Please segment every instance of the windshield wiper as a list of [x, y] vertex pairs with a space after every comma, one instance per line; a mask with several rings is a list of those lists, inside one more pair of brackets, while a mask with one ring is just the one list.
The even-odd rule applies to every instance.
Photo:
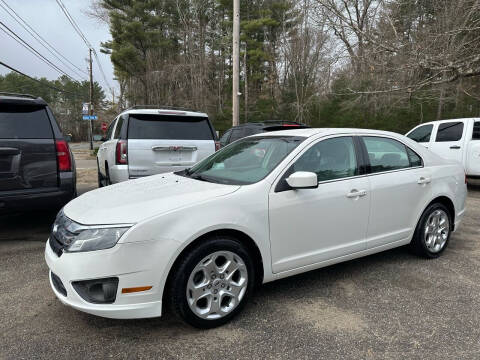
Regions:
[[202, 175], [198, 174], [189, 175], [187, 174], [190, 178], [197, 180], [203, 181], [210, 182], [210, 180], [208, 180], [204, 177]]

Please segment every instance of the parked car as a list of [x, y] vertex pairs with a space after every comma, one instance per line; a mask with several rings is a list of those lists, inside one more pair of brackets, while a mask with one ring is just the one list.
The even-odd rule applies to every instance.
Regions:
[[100, 187], [114, 183], [151, 175], [185, 169], [215, 152], [218, 147], [215, 130], [205, 113], [166, 108], [162, 109], [136, 106], [121, 113], [110, 125], [103, 143], [97, 152], [98, 180]]
[[8, 213], [18, 211], [41, 209], [52, 209], [56, 211], [69, 201], [76, 196], [76, 177], [74, 159], [60, 128], [56, 121], [52, 112], [44, 100], [28, 95], [4, 93], [0, 93], [0, 213]]
[[309, 127], [304, 124], [292, 121], [270, 120], [272, 121], [244, 123], [231, 128], [224, 133], [220, 138], [219, 142], [221, 147], [225, 146], [237, 140], [251, 135], [258, 134], [271, 131], [275, 131], [284, 130], [290, 128], [300, 129]]
[[165, 302], [171, 304], [178, 315], [194, 327], [207, 328], [223, 324], [237, 314], [251, 295], [256, 285], [400, 246], [409, 244], [415, 252], [427, 258], [439, 257], [447, 246], [451, 232], [457, 229], [465, 211], [466, 190], [464, 170], [460, 164], [449, 162], [402, 135], [382, 131], [347, 129], [302, 129], [264, 133], [238, 140], [187, 170], [135, 180], [88, 192], [66, 205], [58, 215], [45, 250], [53, 292], [64, 303], [84, 312], [111, 318], [140, 318], [161, 316]]
[[414, 128], [405, 135], [416, 141], [442, 157], [460, 162], [464, 167], [468, 178], [475, 179], [480, 179], [480, 118], [467, 118], [463, 119], [458, 119], [435, 121], [422, 124]]

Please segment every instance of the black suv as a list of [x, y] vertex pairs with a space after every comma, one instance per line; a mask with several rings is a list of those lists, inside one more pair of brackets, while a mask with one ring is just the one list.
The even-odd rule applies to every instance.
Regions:
[[44, 100], [28, 95], [13, 94], [0, 92], [0, 214], [27, 210], [48, 209], [57, 210], [76, 196], [76, 177], [74, 159], [67, 143], [50, 109]]
[[221, 137], [219, 141], [222, 147], [227, 145], [241, 138], [252, 135], [260, 133], [274, 131], [291, 129], [308, 128], [309, 126], [298, 122], [290, 121], [270, 120], [272, 121], [259, 122], [245, 123], [238, 126], [233, 127], [225, 132]]

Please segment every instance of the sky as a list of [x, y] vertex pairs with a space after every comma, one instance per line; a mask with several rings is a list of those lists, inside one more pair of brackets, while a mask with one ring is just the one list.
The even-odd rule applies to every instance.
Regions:
[[[3, 0], [38, 33], [53, 46], [66, 58], [78, 67], [86, 72], [88, 68], [88, 48], [69, 22], [59, 6], [55, 0]], [[108, 82], [116, 89], [117, 84], [113, 79], [113, 67], [109, 55], [100, 53], [100, 44], [111, 39], [108, 25], [86, 15], [84, 11], [89, 9], [92, 0], [61, 0], [87, 39], [96, 50]], [[51, 80], [57, 79], [61, 74], [43, 62], [0, 30], [0, 60], [30, 76], [39, 77], [45, 77]], [[80, 76], [76, 75], [52, 55], [33, 38], [0, 6], [0, 20], [39, 52], [63, 70], [79, 80]], [[93, 56], [94, 63], [93, 70], [93, 77], [104, 89], [107, 96], [111, 95]], [[0, 65], [0, 74], [7, 74], [9, 70]], [[89, 79], [87, 75], [80, 73], [85, 81]], [[4, 4], [0, 0], [0, 5]], [[62, 59], [71, 67], [69, 63]]]

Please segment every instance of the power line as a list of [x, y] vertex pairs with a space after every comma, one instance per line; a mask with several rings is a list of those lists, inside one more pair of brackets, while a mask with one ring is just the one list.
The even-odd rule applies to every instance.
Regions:
[[109, 82], [108, 81], [104, 71], [101, 65], [99, 58], [95, 49], [93, 49], [93, 52], [95, 57], [97, 61], [97, 64], [99, 68], [103, 78], [108, 88], [112, 91], [112, 88]]
[[82, 95], [64, 90], [43, 82], [20, 71], [0, 61], [0, 65], [1, 65], [25, 77], [29, 78], [29, 79], [41, 84], [44, 86], [57, 91], [64, 93], [73, 95], [79, 97], [83, 97]]
[[101, 73], [107, 87], [111, 90], [112, 88], [106, 76], [96, 51], [83, 33], [78, 25], [62, 1], [63, 0], [55, 0], [68, 20], [74, 29], [80, 37], [85, 43], [89, 49], [92, 49], [99, 69]]
[[90, 43], [82, 32], [78, 25], [70, 14], [65, 6], [61, 0], [56, 0], [57, 3], [63, 12], [74, 29], [77, 33], [82, 39], [84, 41], [88, 48], [92, 48], [91, 44]]
[[[4, 5], [0, 4], [0, 8], [1, 7], [19, 24], [33, 37], [47, 50], [55, 57], [78, 76], [83, 77], [75, 69], [88, 76], [86, 71], [77, 66], [60, 53], [57, 49], [46, 40], [31, 26], [13, 9], [8, 4], [5, 0], [0, 0]], [[75, 68], [76, 69], [72, 68], [59, 58], [59, 56]]]
[[[2, 25], [5, 29], [4, 29], [0, 27], [1, 31], [2, 30], [8, 35], [23, 46], [41, 60], [58, 72], [63, 74], [73, 81], [78, 82], [79, 81], [73, 78], [61, 69], [40, 53], [23, 39], [7, 26], [1, 21], [0, 20], [0, 25]], [[5, 31], [6, 28], [9, 32], [9, 33]]]

